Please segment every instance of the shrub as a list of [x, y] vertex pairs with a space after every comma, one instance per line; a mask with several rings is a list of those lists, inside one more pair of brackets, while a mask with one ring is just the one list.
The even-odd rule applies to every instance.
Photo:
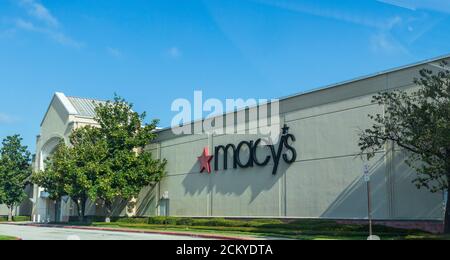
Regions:
[[165, 221], [165, 217], [150, 217], [147, 222], [148, 224], [163, 225]]
[[194, 222], [195, 221], [191, 218], [181, 218], [177, 220], [177, 225], [190, 226], [192, 226]]
[[166, 217], [166, 221], [165, 224], [168, 225], [177, 225], [177, 220], [178, 222], [179, 218], [173, 217]]
[[169, 225], [192, 226], [203, 226], [226, 227], [259, 227], [272, 225], [273, 226], [280, 225], [284, 223], [280, 220], [269, 219], [247, 220], [236, 220], [220, 218], [195, 218], [173, 217], [164, 217], [160, 216], [158, 217], [149, 217], [147, 223], [155, 225]]
[[147, 218], [131, 217], [133, 218], [124, 217], [126, 218], [119, 218], [113, 222], [119, 223], [132, 224], [147, 224], [148, 220]]
[[244, 222], [236, 220], [228, 220], [221, 218], [213, 218], [209, 219], [195, 219], [193, 222], [193, 226], [212, 226], [219, 227], [217, 226], [226, 227], [242, 227], [244, 223]]
[[222, 218], [219, 218], [215, 219], [211, 219], [206, 222], [205, 221], [206, 226], [215, 226], [232, 227], [237, 225], [236, 221], [228, 220], [226, 220]]
[[177, 225], [178, 218], [174, 217], [163, 217], [159, 216], [157, 217], [152, 217], [148, 218], [147, 224], [163, 225]]

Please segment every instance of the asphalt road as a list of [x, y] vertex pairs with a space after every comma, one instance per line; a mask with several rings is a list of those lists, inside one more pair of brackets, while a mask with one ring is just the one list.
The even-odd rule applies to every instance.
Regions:
[[12, 225], [0, 224], [0, 235], [18, 237], [24, 240], [196, 240], [197, 238], [182, 236], [165, 235], [155, 234], [142, 234], [118, 232], [102, 231], [80, 230], [66, 229], [58, 228], [36, 227]]

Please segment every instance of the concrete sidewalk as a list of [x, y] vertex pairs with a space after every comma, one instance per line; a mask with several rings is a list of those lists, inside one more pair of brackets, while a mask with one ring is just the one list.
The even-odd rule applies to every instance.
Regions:
[[0, 234], [7, 236], [20, 238], [20, 240], [209, 240], [206, 238], [166, 234], [157, 234], [143, 233], [129, 232], [114, 230], [79, 229], [75, 229], [56, 227], [47, 227], [39, 225], [17, 224], [16, 223], [12, 224], [2, 223], [0, 226]]
[[205, 234], [203, 233], [187, 232], [169, 231], [153, 230], [141, 229], [119, 228], [102, 227], [82, 226], [78, 226], [59, 224], [41, 224], [28, 222], [14, 223], [6, 223], [0, 223], [0, 224], [32, 227], [50, 228], [72, 230], [96, 231], [109, 232], [117, 232], [137, 234], [161, 235], [172, 236], [179, 236], [181, 241], [183, 238], [181, 237], [187, 237], [195, 239], [201, 239], [224, 240], [259, 240], [258, 238], [254, 237], [237, 236], [227, 235]]

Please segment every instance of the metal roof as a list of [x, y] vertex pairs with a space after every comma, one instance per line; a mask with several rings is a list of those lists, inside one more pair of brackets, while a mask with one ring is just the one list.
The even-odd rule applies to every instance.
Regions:
[[52, 100], [46, 112], [44, 117], [41, 122], [41, 126], [43, 125], [45, 118], [46, 118], [51, 106], [56, 102], [59, 102], [65, 110], [68, 115], [74, 115], [79, 117], [94, 118], [95, 116], [95, 108], [97, 104], [105, 103], [107, 102], [99, 100], [86, 98], [68, 97], [63, 93], [57, 91], [54, 95]]
[[67, 97], [67, 98], [76, 110], [78, 116], [93, 118], [95, 117], [95, 109], [98, 104], [104, 103], [104, 101], [97, 100], [93, 99], [84, 98], [72, 97]]

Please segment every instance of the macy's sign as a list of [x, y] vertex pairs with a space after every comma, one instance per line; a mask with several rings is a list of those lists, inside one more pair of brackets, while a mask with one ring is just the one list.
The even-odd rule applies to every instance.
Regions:
[[[214, 155], [209, 155], [209, 148], [204, 148], [202, 155], [198, 158], [200, 165], [200, 172], [206, 171], [211, 174], [212, 170], [211, 163], [214, 158], [214, 171], [219, 171], [219, 164], [220, 152], [223, 151], [223, 169], [228, 170], [228, 160], [230, 150], [232, 154], [233, 166], [234, 169], [241, 168], [251, 168], [255, 166], [264, 167], [268, 165], [271, 161], [273, 164], [272, 174], [276, 175], [281, 159], [287, 164], [291, 164], [295, 162], [297, 157], [297, 153], [295, 149], [291, 144], [291, 143], [296, 141], [295, 136], [289, 133], [289, 128], [285, 125], [282, 129], [282, 135], [281, 135], [278, 147], [271, 145], [261, 146], [262, 139], [258, 139], [255, 141], [246, 141], [240, 142], [236, 147], [234, 144], [222, 145], [215, 147], [214, 151]], [[263, 160], [258, 160], [257, 153], [258, 147], [264, 147], [270, 150], [270, 154]], [[248, 159], [244, 161], [241, 160], [241, 151], [246, 147], [250, 153]]]

